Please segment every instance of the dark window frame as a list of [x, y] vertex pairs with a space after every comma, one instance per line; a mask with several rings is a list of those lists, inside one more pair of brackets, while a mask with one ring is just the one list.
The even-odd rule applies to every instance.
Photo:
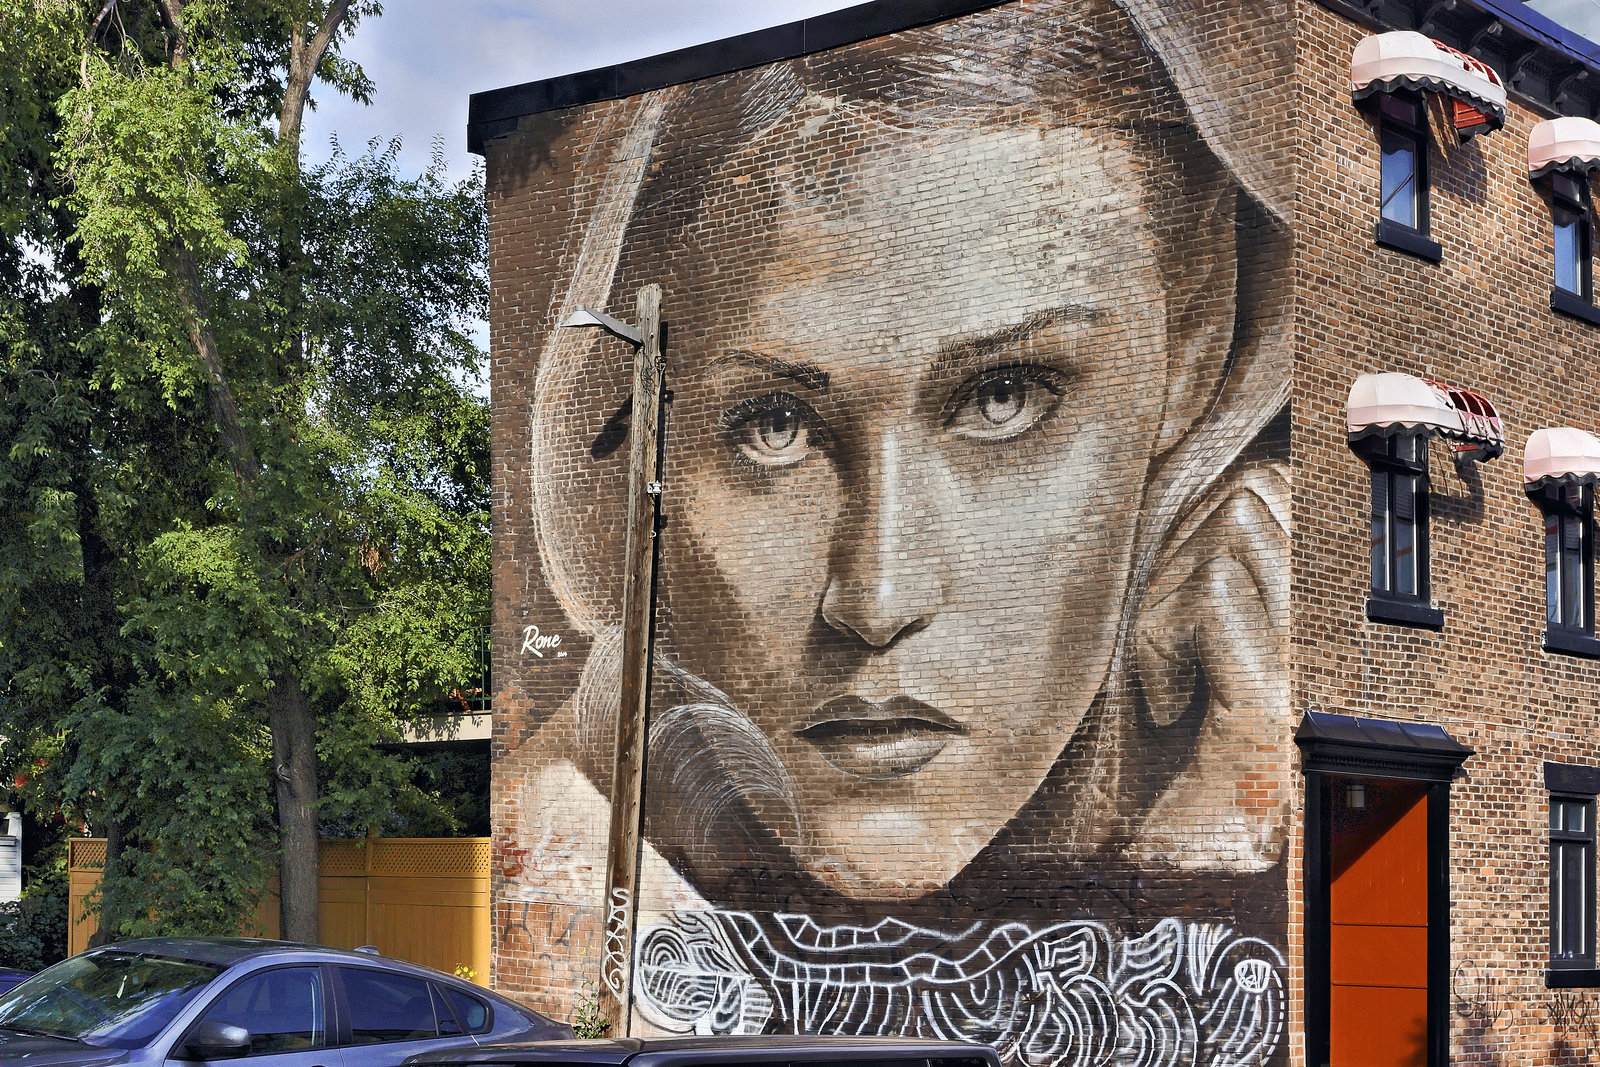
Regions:
[[[337, 1000], [340, 1026], [337, 1032], [337, 1043], [332, 1046], [339, 1049], [352, 1048], [361, 1049], [486, 1033], [493, 1029], [493, 1013], [490, 1009], [487, 1029], [476, 1031], [465, 1030], [465, 1021], [449, 997], [441, 995], [444, 984], [409, 972], [366, 966], [355, 963], [337, 963], [328, 968]], [[428, 987], [430, 1005], [434, 1011], [435, 1033], [430, 1037], [402, 1037], [378, 1041], [356, 1042], [353, 1030], [354, 1012], [345, 982], [345, 977], [354, 971], [419, 982]], [[437, 1010], [441, 1006], [449, 1011], [458, 1029], [458, 1034], [447, 1035], [439, 1033], [440, 1017]], [[486, 1004], [483, 998], [474, 998]]]
[[[433, 982], [434, 988], [441, 993], [441, 998], [454, 1017], [463, 1034], [480, 1035], [491, 1032], [495, 1026], [495, 1014], [493, 1006], [486, 998], [443, 982]], [[484, 1011], [484, 1019], [476, 1029], [467, 1028], [468, 1018], [455, 998], [469, 999]]]
[[[332, 976], [327, 965], [315, 962], [297, 961], [255, 968], [238, 975], [210, 997], [181, 1036], [171, 1047], [168, 1056], [180, 1058], [200, 1023], [206, 1021], [213, 1008], [242, 984], [273, 972], [295, 970], [315, 971], [321, 986], [323, 1018], [322, 1043], [297, 1052], [324, 1052], [336, 1047], [335, 1040], [341, 1018], [332, 985]], [[236, 1060], [249, 1060], [268, 1055], [280, 1056], [292, 1054], [281, 1050], [250, 1051]]]
[[[1421, 94], [1406, 91], [1375, 94], [1371, 99], [1377, 128], [1379, 155], [1379, 199], [1375, 238], [1379, 245], [1435, 262], [1442, 260], [1442, 247], [1431, 239], [1430, 155], [1432, 138], [1429, 130], [1427, 102]], [[1410, 172], [1401, 177], [1392, 169], [1408, 148]], [[1404, 203], [1409, 210], [1397, 210], [1393, 205], [1408, 185], [1410, 192]]]
[[[1550, 896], [1549, 926], [1550, 936], [1550, 969], [1555, 970], [1595, 969], [1595, 796], [1551, 792], [1549, 799], [1551, 820], [1548, 828]], [[1579, 929], [1575, 939], [1562, 916], [1572, 910], [1567, 904], [1575, 895], [1581, 897], [1576, 908]], [[1580, 831], [1567, 828], [1568, 816], [1577, 812], [1582, 825]], [[1579, 862], [1570, 865], [1565, 861], [1568, 848], [1577, 848]]]
[[1545, 585], [1546, 601], [1544, 649], [1600, 658], [1600, 643], [1595, 634], [1595, 554], [1594, 487], [1556, 482], [1528, 487], [1529, 496], [1540, 508], [1544, 532]]
[[[1443, 627], [1443, 613], [1431, 604], [1431, 587], [1429, 499], [1431, 488], [1428, 458], [1430, 434], [1424, 430], [1374, 436], [1353, 440], [1351, 446], [1370, 468], [1369, 542], [1370, 580], [1366, 612], [1368, 619], [1434, 628]], [[1403, 577], [1407, 553], [1411, 556], [1410, 590]], [[1410, 545], [1400, 533], [1409, 526]], [[1377, 528], [1382, 524], [1381, 551]]]
[[[1547, 176], [1544, 181], [1552, 212], [1553, 240], [1553, 289], [1586, 304], [1593, 305], [1593, 235], [1590, 185], [1586, 175], [1556, 172]], [[1572, 265], [1576, 278], [1576, 287], [1562, 284], [1563, 259], [1560, 232], [1563, 226], [1571, 227], [1574, 239], [1572, 245]]]
[[[1543, 768], [1551, 818], [1547, 820], [1547, 867], [1550, 883], [1548, 922], [1549, 946], [1546, 988], [1600, 988], [1600, 971], [1597, 967], [1595, 922], [1597, 918], [1595, 884], [1597, 872], [1596, 859], [1596, 798], [1600, 791], [1600, 767], [1550, 762], [1545, 762]], [[1570, 892], [1570, 885], [1562, 890], [1563, 872], [1558, 866], [1557, 846], [1574, 844], [1585, 846], [1588, 854], [1581, 862], [1585, 878], [1584, 898], [1581, 904], [1586, 936], [1578, 952], [1559, 952], [1557, 941], [1560, 935], [1557, 909], [1558, 891]], [[1584, 831], [1578, 832], [1551, 827], [1558, 804], [1580, 804], [1585, 812]]]

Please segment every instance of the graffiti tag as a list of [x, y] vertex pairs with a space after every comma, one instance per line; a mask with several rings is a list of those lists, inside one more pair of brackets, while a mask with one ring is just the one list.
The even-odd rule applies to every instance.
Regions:
[[[562, 640], [560, 634], [541, 634], [538, 625], [528, 625], [523, 628], [523, 639], [519, 654], [525, 654], [532, 652], [536, 657], [543, 658], [546, 651], [555, 649], [560, 645]], [[566, 651], [559, 651], [557, 657], [565, 657]]]

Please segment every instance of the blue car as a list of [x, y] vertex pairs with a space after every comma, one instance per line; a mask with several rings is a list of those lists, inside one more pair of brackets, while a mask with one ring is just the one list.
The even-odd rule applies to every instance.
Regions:
[[14, 969], [15, 968], [0, 967], [0, 995], [32, 976], [32, 972]]
[[25, 1063], [32, 1067], [96, 1067], [103, 1064], [180, 1064], [249, 1057], [251, 1067], [390, 1067], [419, 1052], [476, 1047], [481, 1044], [571, 1037], [570, 1028], [450, 975], [380, 956], [264, 940], [159, 938], [131, 941], [94, 949], [59, 963], [0, 995], [0, 1064]]

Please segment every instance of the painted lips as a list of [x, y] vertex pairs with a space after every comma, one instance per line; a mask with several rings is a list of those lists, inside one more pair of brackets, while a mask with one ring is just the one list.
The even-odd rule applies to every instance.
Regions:
[[954, 738], [966, 732], [960, 724], [931, 706], [905, 696], [896, 696], [880, 704], [855, 696], [842, 696], [820, 706], [812, 724], [796, 731], [794, 736], [814, 746], [826, 762], [843, 773], [867, 779], [888, 779], [913, 774], [934, 759]]

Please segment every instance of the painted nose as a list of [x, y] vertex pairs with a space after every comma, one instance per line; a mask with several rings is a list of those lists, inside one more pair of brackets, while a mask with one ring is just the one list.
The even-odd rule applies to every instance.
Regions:
[[836, 631], [854, 637], [874, 649], [885, 649], [931, 623], [941, 604], [941, 570], [932, 495], [926, 477], [909, 477], [896, 437], [886, 436], [878, 445], [868, 475], [839, 524], [832, 547], [829, 577], [821, 608], [824, 621]]

